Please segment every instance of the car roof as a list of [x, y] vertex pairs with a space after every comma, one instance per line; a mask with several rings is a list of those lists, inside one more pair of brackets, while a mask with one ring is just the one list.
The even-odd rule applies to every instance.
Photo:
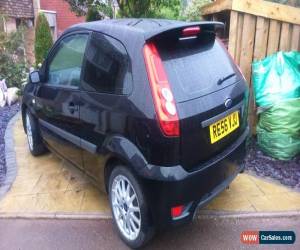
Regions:
[[108, 26], [113, 27], [117, 29], [121, 27], [121, 28], [130, 30], [135, 31], [141, 33], [145, 33], [150, 32], [156, 29], [167, 26], [176, 24], [185, 23], [182, 21], [171, 20], [163, 19], [159, 19], [137, 18], [125, 18], [123, 19], [108, 19], [96, 21], [77, 24], [72, 26], [71, 28], [83, 28], [96, 30], [101, 31], [104, 26]]
[[132, 27], [138, 30], [146, 33], [154, 30], [163, 27], [171, 25], [185, 23], [184, 21], [171, 20], [163, 19], [157, 19], [137, 18], [130, 18], [126, 19], [110, 19], [104, 20], [101, 22], [107, 24], [120, 25]]
[[[126, 37], [127, 39], [133, 36], [142, 36], [146, 40], [150, 39], [161, 33], [165, 32], [169, 30], [187, 27], [196, 25], [203, 26], [223, 26], [223, 23], [217, 22], [206, 21], [196, 22], [188, 22], [175, 20], [161, 19], [137, 18], [128, 18], [124, 19], [109, 19], [98, 21], [89, 22], [77, 24], [72, 26], [63, 33], [66, 33], [83, 30], [89, 30], [101, 32], [119, 39], [122, 40]], [[126, 36], [124, 36], [125, 32]]]

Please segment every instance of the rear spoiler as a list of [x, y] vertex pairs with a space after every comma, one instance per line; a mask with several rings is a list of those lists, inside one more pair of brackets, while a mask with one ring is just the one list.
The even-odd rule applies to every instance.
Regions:
[[199, 22], [183, 22], [178, 24], [178, 23], [173, 25], [165, 26], [154, 31], [148, 32], [145, 35], [145, 40], [148, 41], [153, 40], [157, 38], [167, 38], [165, 37], [172, 38], [179, 38], [182, 36], [182, 32], [185, 28], [194, 27], [198, 27], [203, 31], [207, 31], [214, 32], [218, 28], [224, 29], [224, 23], [220, 22], [208, 21], [203, 21]]

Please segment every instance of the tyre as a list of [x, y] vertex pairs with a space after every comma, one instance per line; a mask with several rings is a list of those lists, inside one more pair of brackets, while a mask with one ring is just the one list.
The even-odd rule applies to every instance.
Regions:
[[26, 122], [26, 130], [28, 145], [30, 151], [32, 155], [37, 156], [41, 155], [47, 151], [47, 150], [44, 144], [41, 136], [40, 133], [37, 121], [31, 114], [29, 111], [26, 111], [25, 124]]
[[109, 198], [112, 211], [114, 224], [116, 227], [122, 240], [131, 248], [138, 248], [143, 246], [154, 236], [154, 229], [150, 222], [150, 215], [146, 200], [137, 178], [124, 166], [116, 166], [113, 170], [109, 178]]

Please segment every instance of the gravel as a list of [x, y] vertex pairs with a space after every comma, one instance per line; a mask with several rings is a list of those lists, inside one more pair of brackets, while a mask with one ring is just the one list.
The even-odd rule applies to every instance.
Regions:
[[268, 156], [261, 151], [258, 146], [254, 138], [251, 144], [250, 143], [250, 148], [249, 153], [246, 158], [246, 171], [261, 177], [266, 177], [277, 181], [284, 185], [295, 189], [300, 191], [300, 155], [291, 160], [287, 161], [278, 160]]
[[0, 187], [1, 185], [1, 184], [4, 180], [6, 173], [5, 154], [5, 148], [4, 137], [6, 128], [9, 121], [20, 109], [20, 107], [19, 103], [16, 103], [9, 107], [10, 106], [6, 106], [2, 108], [0, 108]]

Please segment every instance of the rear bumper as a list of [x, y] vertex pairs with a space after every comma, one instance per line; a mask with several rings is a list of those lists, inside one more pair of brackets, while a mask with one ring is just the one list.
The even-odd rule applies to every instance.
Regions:
[[[218, 157], [215, 161], [209, 163], [197, 170], [192, 172], [187, 172], [181, 166], [167, 167], [162, 167], [150, 165], [147, 168], [150, 172], [144, 172], [143, 176], [148, 178], [143, 178], [144, 182], [144, 186], [154, 222], [158, 227], [163, 228], [169, 225], [175, 225], [184, 223], [189, 221], [193, 218], [197, 208], [202, 207], [226, 188], [244, 167], [243, 163], [246, 153], [246, 139], [249, 133], [249, 129], [247, 129], [235, 144], [227, 152], [223, 152], [222, 157]], [[174, 219], [171, 216], [171, 207], [185, 204], [186, 208], [181, 217]]]

